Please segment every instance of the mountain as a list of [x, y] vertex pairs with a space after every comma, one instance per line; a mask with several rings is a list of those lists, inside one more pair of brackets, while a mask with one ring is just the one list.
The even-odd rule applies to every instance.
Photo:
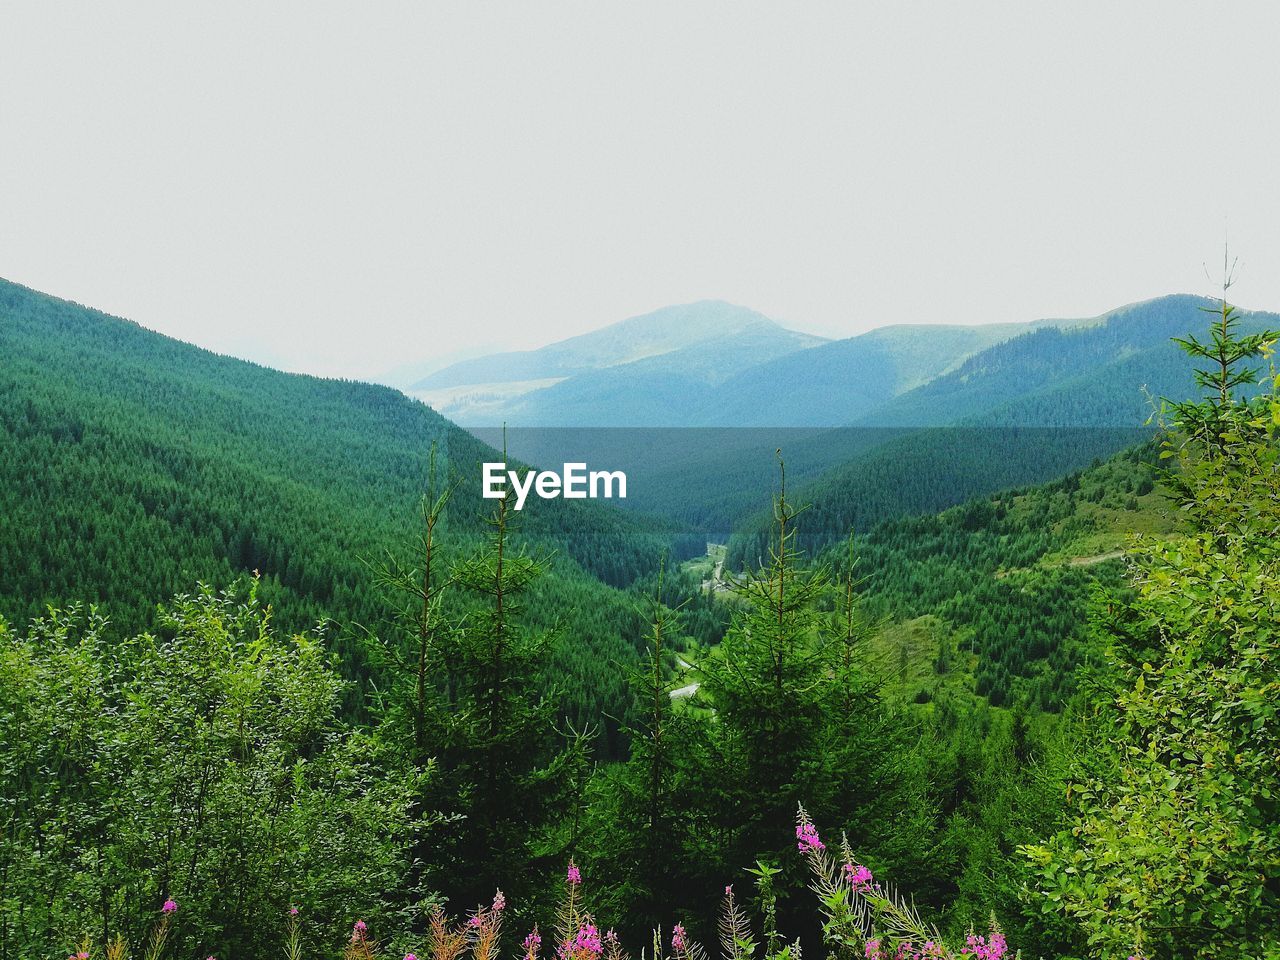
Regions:
[[697, 418], [700, 426], [774, 426], [799, 427], [844, 425], [873, 414], [893, 398], [955, 368], [967, 358], [995, 344], [1052, 321], [967, 326], [932, 324], [902, 324], [883, 327], [855, 337], [825, 343], [809, 350], [777, 356], [730, 377], [712, 390]]
[[[808, 468], [799, 496], [809, 504], [805, 537], [810, 548], [842, 541], [849, 533], [893, 517], [934, 512], [992, 491], [1048, 481], [1126, 448], [1157, 429], [1151, 421], [1161, 397], [1179, 400], [1197, 395], [1192, 363], [1171, 338], [1205, 330], [1214, 301], [1187, 295], [1173, 295], [1123, 307], [1087, 321], [1032, 330], [974, 355], [953, 370], [891, 400], [848, 429], [800, 439], [790, 453]], [[731, 564], [750, 561], [766, 547], [768, 522], [763, 512], [739, 528], [728, 553]], [[1245, 311], [1241, 329], [1280, 328], [1280, 315]], [[826, 451], [828, 470], [817, 475]]]
[[419, 380], [408, 391], [467, 426], [558, 427], [839, 426], [869, 415], [899, 395], [952, 370], [979, 351], [1033, 329], [1081, 322], [1049, 320], [969, 326], [937, 324], [897, 324], [833, 342], [786, 330], [757, 312], [715, 300], [664, 309], [533, 351], [497, 354], [452, 365]]
[[[784, 329], [761, 313], [721, 301], [710, 300], [662, 308], [650, 313], [629, 318], [588, 333], [563, 340], [535, 350], [500, 353], [455, 363], [426, 377], [414, 385], [414, 389], [424, 390], [470, 384], [505, 382], [560, 377], [671, 353], [686, 347], [751, 331]], [[819, 338], [796, 335], [802, 339], [817, 342]]]
[[689, 406], [703, 403], [710, 388], [741, 371], [766, 360], [821, 344], [823, 339], [786, 329], [761, 313], [720, 301], [703, 301], [659, 310], [531, 351], [501, 353], [453, 364], [418, 381], [409, 391], [459, 423], [476, 426], [491, 426], [507, 422], [515, 426], [599, 426], [679, 424]]
[[511, 423], [520, 427], [641, 427], [690, 425], [691, 413], [707, 403], [708, 393], [736, 371], [752, 368], [765, 359], [794, 352], [807, 353], [816, 340], [768, 324], [743, 329], [721, 339], [697, 343], [669, 353], [582, 373], [525, 395], [510, 404], [505, 412]]
[[[412, 530], [432, 442], [457, 481], [449, 531], [459, 551], [483, 536], [477, 465], [496, 451], [422, 404], [390, 388], [282, 373], [172, 340], [122, 320], [0, 280], [0, 614], [16, 621], [40, 614], [46, 603], [89, 600], [123, 627], [151, 626], [157, 598], [261, 570], [261, 591], [285, 626], [301, 627], [323, 618], [374, 626], [386, 614], [363, 561], [402, 541]], [[777, 395], [823, 383], [817, 372], [805, 375], [802, 360], [828, 371], [861, 369], [893, 395], [846, 428], [551, 431], [515, 457], [558, 464], [568, 435], [595, 445], [572, 458], [629, 472], [628, 512], [582, 503], [529, 501], [519, 531], [534, 550], [556, 553], [551, 576], [530, 612], [547, 626], [567, 619], [556, 668], [574, 681], [576, 719], [626, 696], [616, 672], [601, 665], [633, 657], [634, 608], [620, 588], [649, 573], [683, 524], [730, 541], [730, 569], [764, 554], [767, 495], [777, 482], [776, 448], [785, 453], [791, 497], [808, 502], [801, 543], [817, 550], [888, 520], [931, 513], [995, 491], [1052, 480], [1140, 441], [1153, 396], [1193, 396], [1191, 365], [1169, 337], [1204, 328], [1207, 300], [1177, 295], [1125, 307], [1096, 318], [998, 330], [896, 327], [753, 364], [747, 370], [774, 370]], [[676, 308], [658, 323], [627, 321], [612, 355], [632, 358], [603, 370], [585, 370], [544, 391], [575, 410], [613, 385], [616, 407], [646, 391], [658, 408], [691, 381], [722, 388], [747, 372], [726, 373], [725, 356], [757, 354], [779, 337], [799, 337], [748, 311], [720, 304]], [[731, 332], [731, 350], [678, 327], [705, 309]], [[608, 344], [589, 337], [576, 362], [603, 362]], [[359, 676], [360, 645], [349, 636], [334, 641]], [[1280, 326], [1280, 316], [1250, 313], [1245, 327]], [[682, 340], [682, 345], [642, 358], [633, 354]], [[663, 524], [638, 514], [637, 508], [666, 516]]]
[[[1171, 338], [1205, 327], [1213, 300], [1187, 295], [1173, 295], [1120, 307], [1097, 317], [1041, 320], [992, 327], [896, 326], [776, 357], [726, 379], [714, 388], [720, 425], [696, 429], [660, 428], [670, 385], [656, 373], [647, 378], [640, 400], [641, 385], [628, 379], [629, 363], [592, 382], [573, 377], [553, 389], [601, 398], [598, 408], [633, 430], [549, 428], [510, 431], [511, 450], [531, 461], [584, 460], [626, 470], [632, 482], [627, 506], [691, 525], [713, 540], [731, 535], [729, 562], [736, 565], [764, 555], [768, 491], [777, 486], [776, 450], [784, 454], [791, 491], [812, 505], [802, 536], [808, 546], [819, 547], [888, 518], [929, 513], [996, 490], [1052, 480], [1140, 441], [1155, 428], [1146, 425], [1160, 397], [1184, 398], [1195, 394], [1191, 363]], [[1280, 325], [1280, 316], [1245, 312], [1245, 329]], [[685, 423], [703, 423], [702, 413], [688, 403]], [[477, 431], [493, 444], [501, 441], [498, 431]]]
[[[1187, 396], [1194, 388], [1190, 363], [1171, 338], [1205, 328], [1207, 310], [1215, 309], [1214, 301], [1192, 295], [1172, 295], [1121, 307], [1097, 317], [1073, 323], [1043, 326], [1006, 340], [968, 358], [952, 370], [902, 394], [855, 423], [864, 426], [926, 426], [957, 423], [976, 416], [987, 422], [1027, 423], [1045, 426], [1130, 425], [1146, 419], [1150, 396]], [[1274, 314], [1247, 313], [1245, 322], [1258, 325], [1274, 322]]]
[[[88, 601], [123, 629], [155, 628], [155, 603], [204, 583], [219, 589], [256, 570], [261, 574], [259, 593], [284, 629], [301, 629], [330, 618], [345, 626], [331, 641], [353, 680], [367, 683], [357, 625], [377, 628], [389, 613], [366, 563], [405, 543], [413, 534], [433, 443], [442, 475], [454, 477], [446, 541], [453, 556], [473, 548], [485, 534], [478, 465], [499, 455], [419, 402], [391, 388], [283, 373], [184, 344], [119, 319], [0, 280], [0, 614], [16, 622], [40, 615], [46, 605]], [[570, 692], [565, 711], [578, 722], [598, 721], [605, 704], [613, 717], [627, 700], [626, 682], [612, 664], [634, 660], [638, 626], [633, 600], [619, 589], [654, 568], [670, 543], [669, 531], [643, 518], [592, 502], [531, 500], [517, 522], [517, 535], [533, 552], [555, 557], [527, 606], [533, 625], [562, 625], [554, 667]]]
[[414, 385], [430, 375], [457, 363], [493, 354], [498, 349], [495, 344], [487, 345], [472, 345], [449, 351], [429, 357], [399, 364], [370, 378], [372, 382], [407, 391], [412, 390]]

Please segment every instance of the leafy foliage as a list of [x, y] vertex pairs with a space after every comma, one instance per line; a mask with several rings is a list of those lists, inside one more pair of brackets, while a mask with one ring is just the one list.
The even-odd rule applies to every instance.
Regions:
[[399, 843], [408, 828], [413, 779], [386, 778], [386, 745], [341, 723], [342, 685], [317, 637], [279, 638], [251, 588], [247, 600], [209, 593], [178, 599], [162, 613], [158, 632], [111, 643], [101, 617], [91, 612], [54, 613], [34, 623], [25, 639], [1, 628], [0, 741], [0, 828], [0, 956], [49, 955], [83, 933], [141, 943], [163, 901], [170, 897], [184, 905], [167, 936], [176, 950], [190, 951], [192, 937], [226, 955], [258, 955], [279, 945], [277, 921], [292, 903], [305, 901], [321, 915], [338, 918], [368, 904], [367, 891], [395, 888], [404, 872]]
[[1280, 750], [1280, 637], [1277, 633], [1280, 561], [1275, 539], [1280, 519], [1280, 405], [1271, 394], [1249, 401], [1236, 398], [1232, 389], [1253, 380], [1240, 366], [1267, 352], [1277, 333], [1236, 337], [1234, 313], [1224, 300], [1209, 343], [1190, 338], [1181, 342], [1192, 356], [1213, 363], [1198, 376], [1210, 395], [1204, 400], [1173, 405], [1173, 431], [1164, 453], [1180, 463], [1170, 485], [1191, 532], [1172, 541], [1137, 540], [1133, 545], [1132, 600], [1115, 606], [1103, 626], [1112, 641], [1113, 700], [1103, 701], [1096, 723], [1095, 748], [1077, 775], [1070, 828], [1027, 851], [1040, 870], [1045, 910], [1061, 910], [1078, 922], [1092, 950], [1101, 957], [1188, 955], [1225, 958], [1271, 956], [1280, 951], [1280, 894], [1274, 879], [1280, 871], [1280, 812], [1274, 790]]
[[[739, 537], [726, 592], [718, 568], [662, 571], [671, 528], [580, 504], [530, 505], [515, 532], [508, 502], [484, 518], [475, 486], [456, 479], [492, 451], [406, 398], [379, 388], [285, 376], [180, 345], [113, 319], [3, 284], [0, 290], [0, 606], [31, 626], [0, 631], [0, 958], [96, 942], [114, 959], [138, 943], [148, 955], [344, 954], [359, 960], [424, 942], [436, 960], [494, 960], [504, 922], [546, 913], [546, 868], [570, 855], [605, 879], [594, 904], [629, 937], [659, 926], [653, 956], [704, 960], [694, 936], [719, 936], [728, 960], [794, 960], [820, 942], [838, 957], [1002, 957], [1004, 929], [1028, 950], [1059, 955], [1252, 957], [1278, 951], [1280, 839], [1272, 779], [1280, 751], [1276, 657], [1279, 404], [1246, 367], [1275, 337], [1224, 305], [1207, 339], [1182, 338], [1207, 399], [1175, 406], [1167, 486], [1180, 523], [1162, 516], [1148, 446], [1038, 487], [1017, 486], [1114, 447], [1127, 432], [1087, 431], [1079, 444], [1040, 444], [1029, 422], [1097, 423], [1132, 356], [1107, 359], [1133, 338], [1112, 318], [1093, 335], [1037, 334], [976, 356], [897, 407], [908, 422], [916, 404], [982, 409], [978, 432], [903, 436], [867, 448], [802, 517], [783, 482], [768, 524]], [[560, 960], [623, 960], [622, 945], [585, 909], [573, 860], [554, 938]], [[800, 902], [805, 866], [785, 844], [798, 803], [844, 835], [835, 861], [804, 812], [797, 836], [822, 917]], [[725, 882], [751, 863], [760, 926], [729, 890], [719, 930], [708, 921]], [[994, 423], [1010, 425], [1022, 446], [1000, 463], [993, 438], [971, 442]], [[1047, 342], [1061, 348], [1060, 370], [1018, 365]], [[875, 885], [873, 867], [916, 891], [919, 907]], [[1114, 531], [1140, 528], [1123, 581]], [[159, 609], [150, 603], [199, 579], [214, 585]], [[75, 595], [100, 605], [41, 614], [47, 600]], [[441, 485], [422, 494], [431, 444]], [[1000, 923], [966, 935], [965, 919], [990, 914]], [[522, 952], [536, 960], [541, 941], [535, 927]], [[422, 536], [404, 537], [416, 504]], [[393, 932], [380, 948], [368, 926]]]

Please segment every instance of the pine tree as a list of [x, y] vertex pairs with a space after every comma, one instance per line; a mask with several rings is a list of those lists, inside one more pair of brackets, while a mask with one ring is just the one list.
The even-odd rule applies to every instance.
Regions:
[[728, 759], [735, 778], [719, 787], [729, 834], [728, 863], [741, 866], [765, 855], [781, 854], [790, 831], [798, 803], [827, 813], [835, 790], [820, 749], [822, 728], [837, 649], [824, 641], [819, 605], [826, 595], [830, 575], [825, 568], [805, 569], [794, 545], [798, 512], [787, 499], [783, 466], [781, 490], [774, 504], [775, 537], [764, 569], [730, 581], [730, 587], [741, 608], [714, 657], [707, 658], [705, 691], [716, 709], [716, 748]]
[[444, 654], [448, 718], [443, 749], [438, 753], [441, 775], [456, 798], [460, 820], [451, 827], [451, 869], [446, 891], [462, 910], [487, 901], [499, 886], [522, 901], [548, 859], [559, 858], [557, 825], [577, 804], [567, 794], [574, 772], [582, 767], [586, 737], [557, 732], [556, 685], [549, 685], [545, 676], [551, 636], [530, 633], [521, 626], [522, 601], [531, 584], [545, 571], [546, 561], [511, 543], [512, 497], [509, 487], [487, 520], [489, 533], [486, 545], [454, 566], [453, 579], [472, 604], [465, 622], [450, 634]]
[[857, 605], [856, 580], [846, 579], [834, 619], [830, 614], [832, 575], [826, 565], [807, 567], [795, 545], [798, 510], [787, 497], [783, 465], [780, 491], [774, 502], [774, 537], [766, 567], [730, 582], [740, 609], [715, 656], [706, 657], [704, 690], [715, 711], [704, 789], [712, 808], [710, 819], [725, 832], [718, 859], [726, 871], [763, 859], [782, 861], [798, 804], [849, 831], [864, 853], [883, 852], [885, 812], [899, 794], [906, 728], [891, 721], [859, 652], [866, 632]]
[[690, 842], [690, 761], [706, 738], [706, 723], [695, 710], [673, 705], [668, 658], [679, 642], [677, 611], [663, 602], [664, 576], [660, 573], [654, 596], [650, 599], [649, 624], [645, 657], [629, 678], [642, 714], [629, 728], [631, 750], [628, 761], [597, 776], [592, 806], [593, 870], [609, 884], [608, 909], [621, 921], [625, 933], [638, 936], [658, 926], [668, 928], [696, 902], [690, 888], [692, 858], [687, 855]]
[[418, 788], [410, 811], [413, 833], [408, 850], [407, 893], [419, 920], [431, 894], [429, 871], [434, 843], [433, 829], [440, 823], [440, 791], [433, 775], [436, 749], [446, 740], [450, 715], [439, 684], [443, 671], [440, 657], [458, 626], [446, 615], [444, 604], [452, 579], [442, 572], [439, 535], [452, 489], [438, 489], [437, 450], [433, 443], [429, 463], [427, 488], [419, 503], [420, 524], [409, 561], [389, 552], [383, 561], [372, 566], [375, 581], [387, 592], [395, 614], [393, 626], [387, 635], [369, 637], [366, 647], [375, 666], [380, 666], [387, 685], [381, 718], [382, 732], [397, 741], [397, 729], [403, 720], [409, 737], [407, 754]]

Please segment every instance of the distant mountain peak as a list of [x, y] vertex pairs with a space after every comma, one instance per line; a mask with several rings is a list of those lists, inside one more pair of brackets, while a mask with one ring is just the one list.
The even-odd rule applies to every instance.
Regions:
[[[791, 333], [773, 320], [760, 312], [722, 300], [711, 299], [673, 305], [623, 319], [595, 330], [560, 340], [536, 349], [497, 353], [458, 362], [428, 375], [413, 385], [412, 390], [428, 391], [466, 386], [539, 381], [562, 378], [586, 371], [597, 370], [667, 354], [693, 345], [714, 341], [745, 332], [765, 330]], [[816, 343], [823, 339], [800, 334]]]

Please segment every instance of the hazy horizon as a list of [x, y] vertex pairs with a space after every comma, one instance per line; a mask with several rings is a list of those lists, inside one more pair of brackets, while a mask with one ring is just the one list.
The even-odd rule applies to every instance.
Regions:
[[673, 304], [717, 298], [758, 310], [790, 328], [837, 339], [894, 323], [978, 323], [1089, 316], [1173, 292], [1211, 293], [1225, 235], [1242, 260], [1238, 300], [1259, 310], [1280, 308], [1280, 184], [1271, 169], [1280, 134], [1280, 66], [1270, 48], [1280, 17], [1270, 6], [1077, 5], [1063, 11], [990, 4], [960, 10], [921, 5], [869, 11], [831, 3], [783, 11], [763, 4], [514, 7], [217, 6], [194, 16], [158, 3], [66, 11], [25, 3], [7, 10], [0, 65], [0, 108], [9, 148], [0, 152], [0, 276], [213, 349], [291, 370], [372, 379], [404, 364], [498, 349], [530, 349]]
[[[250, 352], [239, 352], [143, 323], [133, 318], [109, 311], [95, 305], [59, 295], [56, 291], [42, 290], [8, 277], [0, 277], [13, 283], [133, 322], [137, 322], [148, 329], [186, 342], [194, 346], [288, 372], [307, 373], [319, 376], [363, 380], [376, 383], [391, 383], [397, 373], [416, 368], [426, 371], [440, 370], [462, 361], [495, 354], [531, 351], [633, 319], [659, 312], [665, 308], [694, 305], [704, 302], [730, 303], [713, 297], [685, 304], [669, 303], [641, 313], [606, 321], [594, 327], [544, 341], [518, 346], [493, 342], [479, 343], [439, 354], [410, 359], [375, 372], [363, 375], [338, 372], [320, 372], [291, 367], [281, 358], [254, 355]], [[1215, 292], [1199, 293], [1183, 290], [1117, 304], [1098, 313], [1077, 316], [1049, 315], [1026, 317], [1028, 321], [1092, 319], [1115, 310], [1167, 296], [1190, 295], [1216, 299]], [[1018, 321], [984, 320], [968, 322], [924, 319], [920, 320], [900, 320], [865, 328], [848, 334], [816, 335], [830, 340], [843, 339], [889, 326], [906, 325], [980, 325]], [[1230, 302], [1243, 312], [1280, 313], [1280, 308], [1237, 303], [1232, 297]], [[798, 333], [814, 334], [812, 330], [771, 319]], [[729, 304], [752, 311], [749, 304]], [[416, 377], [427, 375], [423, 372]]]

